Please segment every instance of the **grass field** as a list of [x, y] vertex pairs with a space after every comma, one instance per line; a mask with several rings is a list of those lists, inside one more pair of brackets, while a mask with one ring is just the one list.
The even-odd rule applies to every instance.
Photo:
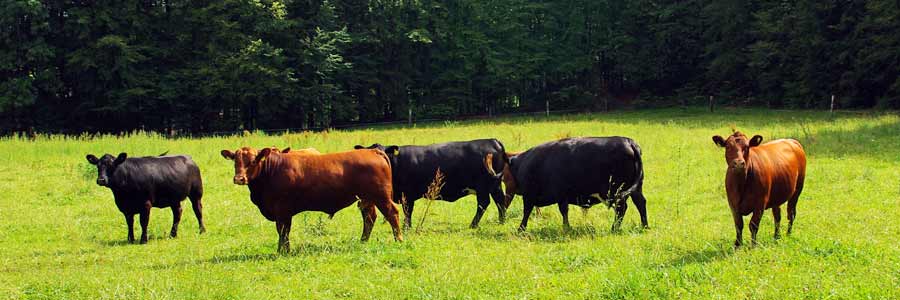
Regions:
[[[36, 142], [5, 138], [0, 145], [0, 297], [14, 299], [326, 299], [337, 298], [364, 299], [609, 299], [682, 298], [705, 299], [821, 299], [900, 299], [900, 118], [896, 114], [840, 113], [832, 118], [825, 112], [724, 109], [712, 115], [699, 109], [643, 111], [425, 124], [414, 128], [386, 128], [318, 133], [168, 140], [157, 136], [103, 137], [90, 140], [40, 136]], [[248, 188], [232, 184], [233, 166], [218, 151], [243, 146], [314, 147], [324, 152], [345, 151], [360, 143], [420, 144], [491, 137], [499, 138], [509, 150], [522, 150], [545, 141], [568, 136], [609, 136], [632, 136], [643, 148], [650, 230], [640, 231], [638, 213], [631, 204], [620, 234], [609, 232], [614, 212], [599, 205], [584, 213], [577, 209], [570, 212], [573, 231], [563, 231], [558, 211], [553, 205], [529, 223], [528, 233], [516, 234], [522, 211], [521, 197], [512, 203], [507, 224], [499, 224], [493, 203], [477, 231], [467, 229], [476, 207], [474, 195], [453, 203], [433, 202], [422, 227], [405, 232], [406, 242], [396, 244], [380, 214], [369, 243], [358, 242], [362, 222], [356, 207], [345, 208], [330, 221], [324, 213], [306, 212], [294, 217], [291, 255], [277, 256], [275, 224], [264, 219], [249, 199]], [[731, 123], [749, 135], [762, 134], [766, 140], [791, 136], [803, 142], [809, 159], [806, 186], [800, 199], [793, 235], [774, 241], [771, 211], [763, 216], [758, 247], [732, 250], [734, 230], [724, 191], [725, 154], [709, 138], [715, 134], [730, 134]], [[163, 153], [190, 154], [200, 167], [205, 185], [204, 205], [208, 232], [201, 236], [188, 204], [177, 239], [167, 238], [172, 218], [170, 210], [152, 209], [148, 245], [126, 244], [126, 226], [108, 189], [95, 185], [96, 169], [85, 160], [85, 154], [128, 152], [131, 157]], [[425, 201], [417, 205], [415, 225], [424, 215]]]

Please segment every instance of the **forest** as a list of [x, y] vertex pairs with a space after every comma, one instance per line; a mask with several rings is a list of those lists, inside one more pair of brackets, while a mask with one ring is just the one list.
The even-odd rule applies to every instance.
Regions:
[[629, 0], [381, 0], [142, 0], [4, 0], [0, 2], [0, 134], [26, 130], [57, 133], [151, 131], [189, 133], [276, 128], [323, 128], [360, 123], [445, 118], [550, 110], [604, 111], [617, 109], [701, 105], [712, 95], [720, 105], [802, 109], [828, 109], [833, 94], [840, 109], [898, 109], [900, 100], [900, 0], [847, 1]]

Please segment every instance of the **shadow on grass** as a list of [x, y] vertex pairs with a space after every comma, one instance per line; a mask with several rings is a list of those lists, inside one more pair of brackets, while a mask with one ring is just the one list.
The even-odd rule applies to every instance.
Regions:
[[[141, 245], [139, 235], [134, 242], [130, 242], [125, 238], [119, 238], [107, 240], [101, 240], [95, 239], [94, 241], [99, 244], [105, 246], [110, 247], [114, 247], [136, 245]], [[148, 238], [148, 244], [167, 240], [178, 239], [167, 236], [169, 235], [159, 236], [150, 235]]]
[[743, 249], [736, 250], [731, 246], [732, 244], [730, 240], [721, 240], [715, 244], [714, 248], [707, 247], [703, 249], [695, 250], [686, 253], [667, 262], [666, 266], [679, 268], [684, 266], [696, 264], [705, 264], [711, 262], [720, 260], [734, 255], [736, 251], [742, 251]]
[[164, 269], [194, 265], [257, 262], [273, 261], [295, 257], [305, 257], [323, 255], [345, 254], [361, 248], [363, 244], [358, 241], [354, 240], [331, 244], [292, 243], [291, 252], [287, 254], [283, 254], [277, 253], [276, 246], [260, 248], [257, 253], [248, 253], [246, 249], [233, 248], [226, 251], [236, 254], [218, 255], [204, 259], [194, 260], [190, 260], [169, 264], [162, 264], [153, 266], [152, 269]]
[[511, 227], [511, 231], [476, 231], [472, 235], [480, 239], [498, 241], [519, 240], [526, 239], [534, 242], [549, 243], [559, 243], [588, 238], [600, 238], [610, 236], [622, 236], [638, 234], [642, 234], [650, 229], [644, 229], [639, 226], [624, 226], [618, 231], [613, 232], [606, 226], [596, 226], [588, 224], [582, 225], [573, 225], [569, 230], [560, 225], [551, 225], [540, 227], [530, 228], [523, 232], [517, 232], [517, 225]]

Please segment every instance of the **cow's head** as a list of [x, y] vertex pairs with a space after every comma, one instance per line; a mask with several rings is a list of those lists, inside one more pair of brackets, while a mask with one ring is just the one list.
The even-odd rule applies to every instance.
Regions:
[[761, 135], [756, 135], [749, 139], [743, 134], [743, 133], [736, 131], [726, 139], [716, 135], [712, 137], [714, 143], [725, 149], [725, 156], [726, 162], [730, 171], [739, 172], [746, 172], [746, 167], [749, 163], [749, 158], [750, 148], [760, 145], [763, 139]]
[[238, 185], [246, 185], [257, 177], [261, 170], [263, 162], [273, 153], [279, 153], [279, 151], [273, 147], [268, 148], [264, 148], [258, 151], [250, 147], [242, 147], [234, 152], [227, 150], [222, 150], [221, 155], [225, 158], [234, 161], [235, 174], [233, 180], [234, 183]]
[[109, 154], [105, 154], [99, 158], [91, 154], [86, 155], [87, 162], [97, 166], [98, 172], [97, 184], [101, 186], [108, 186], [110, 182], [110, 178], [115, 171], [127, 158], [127, 153], [122, 152], [116, 157]]
[[399, 155], [399, 146], [395, 145], [388, 146], [384, 146], [378, 143], [375, 143], [368, 147], [365, 147], [361, 145], [358, 145], [354, 146], [354, 149], [377, 149], [382, 151], [386, 153], [389, 157], [393, 157], [397, 155]]

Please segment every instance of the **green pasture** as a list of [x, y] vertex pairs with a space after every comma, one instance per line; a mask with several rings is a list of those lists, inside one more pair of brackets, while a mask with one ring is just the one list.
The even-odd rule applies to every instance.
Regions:
[[[827, 112], [723, 109], [713, 114], [699, 109], [668, 109], [543, 117], [523, 117], [322, 132], [275, 135], [255, 134], [222, 138], [168, 139], [155, 135], [84, 137], [41, 136], [35, 141], [11, 138], [0, 140], [0, 299], [609, 299], [900, 299], [900, 117], [894, 113], [850, 112], [830, 116]], [[521, 197], [514, 200], [506, 224], [499, 224], [493, 202], [477, 230], [467, 228], [477, 206], [473, 195], [455, 202], [417, 203], [413, 230], [404, 231], [405, 241], [397, 244], [380, 214], [369, 243], [358, 242], [363, 220], [354, 205], [329, 218], [323, 213], [305, 212], [294, 217], [291, 255], [276, 255], [277, 236], [274, 223], [266, 221], [250, 201], [247, 187], [232, 185], [233, 167], [218, 151], [243, 146], [314, 147], [323, 152], [347, 151], [357, 144], [419, 144], [493, 137], [502, 141], [508, 150], [523, 150], [543, 142], [566, 136], [629, 136], [643, 148], [650, 229], [642, 231], [633, 205], [628, 209], [621, 233], [609, 232], [614, 213], [604, 206], [570, 212], [573, 230], [564, 232], [556, 206], [544, 207], [523, 235], [515, 232], [522, 215]], [[807, 182], [799, 201], [793, 235], [774, 241], [771, 212], [764, 215], [758, 246], [733, 250], [734, 229], [724, 192], [725, 156], [709, 137], [730, 134], [732, 124], [745, 133], [762, 135], [766, 140], [789, 137], [799, 139], [808, 154]], [[126, 152], [132, 157], [164, 153], [191, 155], [201, 169], [205, 187], [204, 203], [207, 232], [201, 236], [190, 206], [186, 206], [178, 238], [168, 238], [172, 215], [169, 209], [152, 209], [149, 241], [147, 245], [126, 244], [126, 226], [109, 190], [95, 184], [96, 168], [85, 161], [85, 155]]]

